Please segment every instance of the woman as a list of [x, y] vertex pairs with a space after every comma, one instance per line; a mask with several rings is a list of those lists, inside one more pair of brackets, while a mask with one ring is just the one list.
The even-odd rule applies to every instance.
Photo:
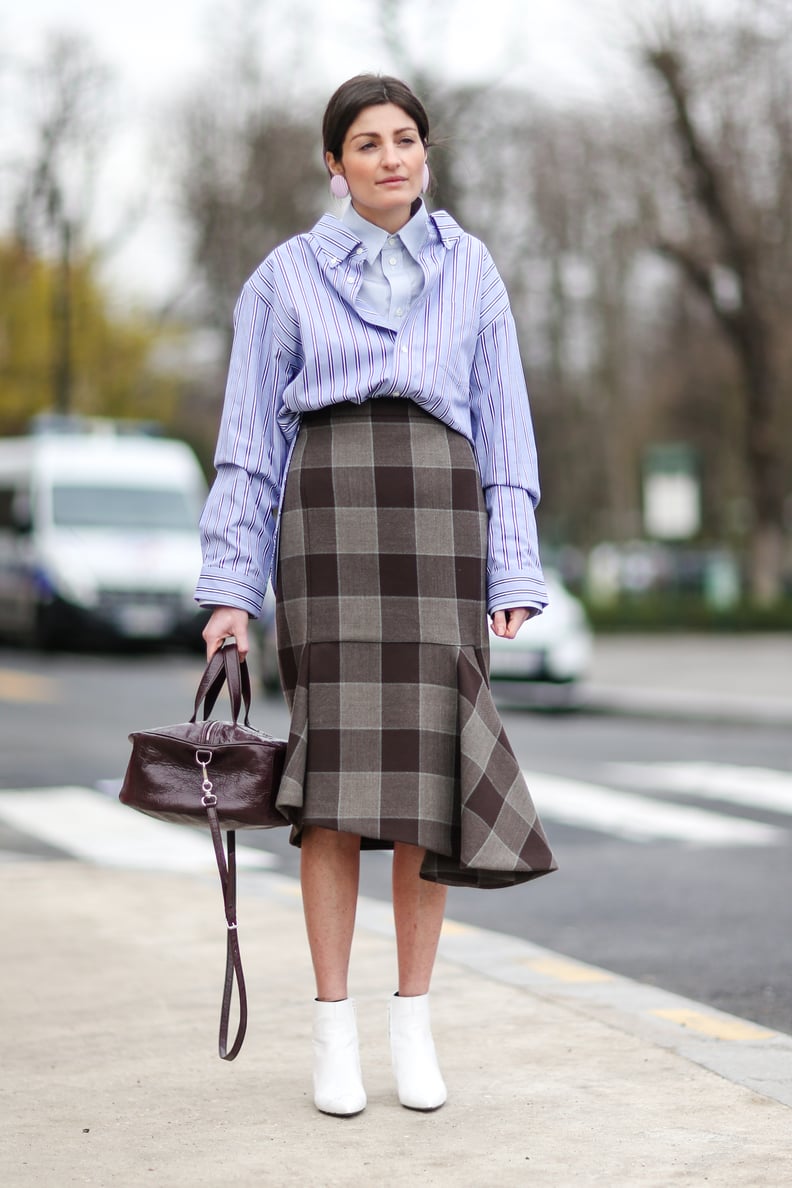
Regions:
[[392, 847], [398, 986], [389, 1009], [391, 1049], [399, 1099], [408, 1109], [433, 1110], [447, 1099], [430, 1031], [428, 993], [449, 885], [511, 886], [556, 868], [488, 689], [486, 611], [496, 634], [510, 639], [546, 602], [533, 518], [538, 492], [530, 415], [508, 298], [487, 250], [443, 212], [429, 214], [420, 196], [428, 184], [429, 123], [423, 105], [403, 82], [365, 74], [344, 83], [330, 99], [322, 127], [332, 195], [351, 198], [339, 217], [326, 214], [312, 230], [278, 247], [246, 282], [237, 306], [229, 379], [216, 457], [217, 477], [203, 514], [204, 566], [196, 597], [214, 609], [204, 633], [209, 656], [231, 635], [245, 654], [249, 616], [258, 615], [271, 573], [275, 579], [280, 674], [292, 716], [289, 749], [278, 802], [293, 824], [292, 841], [301, 847], [301, 878], [306, 925], [315, 974], [314, 1100], [322, 1112], [350, 1116], [365, 1108], [354, 1011], [347, 984], [362, 847]]

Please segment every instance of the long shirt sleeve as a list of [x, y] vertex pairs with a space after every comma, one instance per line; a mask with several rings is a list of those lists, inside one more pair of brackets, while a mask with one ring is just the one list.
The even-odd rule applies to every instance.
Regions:
[[492, 264], [485, 279], [484, 324], [478, 338], [471, 374], [471, 404], [473, 442], [488, 514], [487, 590], [489, 611], [525, 606], [541, 609], [547, 600], [538, 552], [535, 511], [539, 497], [538, 466], [528, 398], [514, 323], [504, 285]]
[[216, 477], [201, 519], [204, 564], [195, 596], [203, 603], [240, 607], [255, 617], [260, 613], [271, 567], [276, 522], [290, 444], [276, 419], [280, 401], [296, 362], [289, 345], [289, 335], [281, 333], [262, 277], [256, 276], [245, 285], [234, 312], [234, 335], [223, 412], [215, 457]]

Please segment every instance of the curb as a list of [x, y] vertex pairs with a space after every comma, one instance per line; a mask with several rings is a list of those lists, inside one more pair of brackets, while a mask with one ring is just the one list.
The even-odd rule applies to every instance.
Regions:
[[[665, 1048], [731, 1082], [792, 1108], [792, 1037], [687, 998], [580, 961], [514, 937], [447, 919], [444, 924], [438, 955], [444, 961], [475, 972], [478, 976], [528, 990], [534, 997], [561, 1004], [655, 1046]], [[259, 898], [293, 905], [301, 897], [298, 880], [273, 873], [246, 872], [241, 879], [245, 891]], [[390, 940], [394, 935], [391, 905], [363, 896], [358, 899], [357, 927]]]
[[676, 721], [773, 726], [792, 726], [792, 701], [778, 698], [738, 696], [641, 686], [604, 685], [585, 681], [578, 683], [556, 685], [551, 683], [503, 681], [493, 680], [492, 687], [496, 702], [503, 711], [518, 711], [527, 710], [546, 713], [581, 713]]
[[581, 688], [575, 708], [585, 712], [637, 717], [651, 717], [672, 720], [694, 720], [703, 722], [771, 726], [792, 726], [792, 702], [768, 698], [726, 696], [673, 690], [647, 689], [643, 687], [613, 687], [586, 684]]

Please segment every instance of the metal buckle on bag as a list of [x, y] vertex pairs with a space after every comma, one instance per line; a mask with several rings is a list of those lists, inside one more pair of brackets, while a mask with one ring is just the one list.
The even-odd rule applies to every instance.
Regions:
[[209, 807], [216, 805], [217, 801], [217, 797], [213, 794], [213, 783], [208, 779], [207, 767], [211, 762], [214, 753], [209, 748], [201, 748], [196, 751], [195, 755], [196, 763], [201, 767], [203, 778], [201, 788], [204, 794], [202, 797], [202, 806]]

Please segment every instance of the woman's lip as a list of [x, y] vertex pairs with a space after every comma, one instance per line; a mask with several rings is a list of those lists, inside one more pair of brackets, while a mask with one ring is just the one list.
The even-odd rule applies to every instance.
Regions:
[[406, 182], [409, 179], [401, 177], [397, 177], [393, 178], [389, 178], [383, 179], [376, 184], [383, 185], [389, 185]]

